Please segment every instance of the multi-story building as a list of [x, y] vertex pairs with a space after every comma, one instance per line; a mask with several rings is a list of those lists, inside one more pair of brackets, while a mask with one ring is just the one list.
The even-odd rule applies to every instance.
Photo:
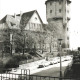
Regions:
[[57, 31], [60, 33], [56, 33], [56, 35], [57, 39], [62, 38], [63, 39], [62, 42], [62, 47], [65, 49], [69, 48], [69, 22], [70, 18], [69, 14], [70, 10], [70, 5], [71, 1], [69, 0], [48, 0], [45, 2], [46, 6], [46, 17], [49, 25], [50, 24], [55, 24], [56, 28], [57, 26]]
[[[47, 28], [49, 26], [44, 24], [44, 25], [37, 11], [35, 10], [34, 11], [26, 12], [21, 14], [7, 15], [3, 19], [1, 19], [1, 21], [0, 21], [0, 31], [2, 33], [2, 32], [5, 32], [4, 34], [1, 35], [1, 39], [3, 39], [2, 36], [4, 37], [4, 40], [0, 40], [2, 42], [6, 41], [6, 43], [9, 43], [7, 44], [9, 46], [9, 45], [12, 45], [12, 52], [15, 53], [14, 51], [15, 51], [15, 49], [16, 47], [15, 47], [15, 40], [16, 40], [16, 36], [18, 31], [19, 32], [20, 30], [23, 30], [24, 33], [25, 35], [25, 38], [27, 37], [27, 39], [25, 39], [25, 43], [27, 40], [29, 41], [29, 44], [31, 44], [31, 46], [30, 45], [27, 45], [25, 44], [25, 48], [33, 48], [36, 47], [37, 50], [42, 50], [42, 52], [52, 52], [52, 47], [51, 46], [52, 45], [52, 36], [51, 35], [52, 33], [50, 32], [50, 30]], [[33, 39], [34, 40], [34, 42], [31, 42], [32, 41], [31, 39]], [[28, 38], [32, 38], [30, 39], [31, 41], [30, 42]], [[6, 34], [6, 36], [3, 36], [3, 35]], [[5, 32], [5, 30], [7, 31]], [[8, 38], [7, 40], [6, 38]], [[19, 41], [18, 39], [17, 41]], [[4, 45], [4, 46], [6, 46]], [[19, 46], [17, 45], [17, 46]], [[9, 35], [8, 35], [9, 34]], [[7, 35], [8, 35], [8, 36]], [[24, 35], [23, 35], [24, 36]], [[6, 39], [6, 40], [5, 40]], [[17, 42], [18, 43], [18, 42]], [[28, 43], [28, 42], [27, 42]], [[19, 47], [20, 47], [20, 46]]]
[[[46, 6], [46, 16], [48, 23], [49, 24], [44, 24], [39, 15], [37, 11], [35, 10], [28, 12], [18, 14], [10, 15], [6, 15], [2, 20], [1, 18], [0, 25], [0, 33], [1, 31], [0, 36], [1, 38], [0, 43], [6, 41], [7, 43], [8, 41], [10, 45], [12, 45], [13, 52], [16, 53], [14, 52], [16, 47], [15, 46], [15, 41], [17, 38], [16, 39], [17, 32], [21, 31], [22, 29], [24, 33], [24, 35], [22, 33], [22, 35], [25, 36], [25, 40], [23, 37], [23, 45], [24, 43], [24, 39], [25, 41], [25, 46], [22, 47], [27, 48], [34, 48], [34, 47], [38, 50], [42, 50], [42, 52], [53, 53], [55, 55], [57, 55], [58, 51], [59, 43], [58, 44], [58, 39], [61, 38], [63, 39], [62, 44], [62, 46], [63, 50], [69, 48], [69, 33], [68, 35], [69, 29], [69, 22], [70, 18], [69, 13], [69, 8], [71, 1], [69, 0], [48, 0], [45, 2]], [[18, 43], [21, 40], [17, 40], [17, 41], [16, 45], [20, 47]], [[5, 32], [7, 34], [4, 36]], [[2, 33], [3, 31], [4, 33]], [[27, 41], [27, 45], [26, 43]], [[7, 38], [4, 38], [5, 37]]]

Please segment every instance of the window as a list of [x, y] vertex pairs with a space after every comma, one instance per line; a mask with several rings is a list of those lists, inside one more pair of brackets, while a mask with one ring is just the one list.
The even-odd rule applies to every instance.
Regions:
[[30, 31], [32, 27], [32, 23], [30, 23]]
[[68, 32], [68, 27], [67, 30]]
[[37, 20], [37, 17], [35, 17], [35, 20]]
[[68, 47], [69, 49], [69, 45], [68, 43]]
[[66, 13], [66, 8], [65, 11]]
[[52, 5], [52, 2], [50, 2], [50, 5]]
[[67, 13], [69, 13], [69, 10], [67, 10]]
[[34, 26], [34, 25], [32, 22], [32, 30]]
[[35, 24], [34, 22], [34, 26], [35, 28]]
[[67, 40], [69, 40], [69, 37], [67, 37]]
[[40, 24], [38, 24], [37, 30], [40, 30]]
[[53, 47], [54, 49], [54, 45], [53, 43]]
[[29, 27], [29, 31], [30, 29], [30, 22], [28, 23]]
[[60, 14], [61, 13], [61, 9], [59, 9]]
[[50, 10], [50, 13], [52, 13], [52, 10]]
[[33, 23], [33, 30], [35, 30], [35, 23]]
[[61, 1], [59, 0], [59, 4], [61, 4]]

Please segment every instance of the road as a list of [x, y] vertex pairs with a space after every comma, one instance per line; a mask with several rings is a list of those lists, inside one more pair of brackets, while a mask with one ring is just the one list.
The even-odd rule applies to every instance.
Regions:
[[[59, 77], [60, 75], [60, 63], [56, 64], [55, 63], [52, 67], [41, 71], [33, 74], [33, 75], [46, 76]], [[71, 60], [69, 61], [62, 62], [62, 71], [64, 77], [64, 72], [69, 63], [71, 63]]]
[[[14, 77], [14, 78], [19, 76], [15, 74], [21, 74], [21, 69], [28, 69], [30, 70], [30, 74], [33, 75], [33, 74], [36, 75], [42, 76], [46, 76], [59, 77], [60, 63], [58, 63], [51, 65], [46, 66], [48, 67], [39, 68], [37, 67], [41, 64], [43, 64], [47, 62], [45, 60], [42, 60], [38, 61], [26, 64], [20, 65], [19, 68], [13, 69], [9, 74], [8, 72], [6, 76], [6, 73], [2, 74], [0, 74], [0, 77], [2, 75], [3, 77], [7, 77], [11, 78]], [[72, 62], [72, 59], [69, 60], [67, 56], [67, 61], [64, 61], [62, 63], [62, 72], [64, 73], [65, 68]], [[57, 61], [57, 63], [59, 58], [55, 58], [52, 60], [53, 62]], [[50, 61], [47, 61], [48, 64]], [[22, 73], [24, 74], [24, 70], [23, 71]], [[62, 60], [64, 60], [64, 59], [63, 57]], [[11, 75], [14, 74], [13, 76]], [[28, 72], [27, 74], [29, 74]], [[65, 59], [66, 60], [66, 57]], [[11, 74], [10, 75], [10, 73], [11, 73]], [[16, 76], [15, 77], [15, 75], [16, 75]]]

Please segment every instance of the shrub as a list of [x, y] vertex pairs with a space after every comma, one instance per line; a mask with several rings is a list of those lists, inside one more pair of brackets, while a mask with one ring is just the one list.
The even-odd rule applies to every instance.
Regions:
[[7, 68], [5, 69], [10, 68], [14, 68], [19, 67], [19, 61], [15, 58], [10, 59], [5, 65], [4, 68]]
[[27, 57], [23, 55], [15, 55], [17, 56], [13, 56], [5, 65], [5, 68], [14, 68], [19, 67], [19, 63], [22, 59], [23, 60], [27, 59]]
[[[20, 61], [27, 60], [27, 59], [31, 59], [32, 57], [31, 55], [28, 55], [28, 54], [27, 55], [15, 55], [10, 57], [5, 63], [3, 63], [3, 64], [0, 62], [0, 72], [4, 72], [7, 71], [8, 69], [10, 69], [10, 68], [16, 68], [19, 67], [19, 63], [20, 63]], [[2, 64], [2, 65], [1, 64]]]
[[32, 59], [32, 56], [30, 55], [28, 55], [28, 59]]
[[16, 55], [12, 57], [14, 58], [12, 59], [16, 59], [18, 61], [24, 60], [28, 58], [24, 55]]
[[31, 55], [37, 57], [37, 52], [34, 50], [32, 50], [28, 53]]

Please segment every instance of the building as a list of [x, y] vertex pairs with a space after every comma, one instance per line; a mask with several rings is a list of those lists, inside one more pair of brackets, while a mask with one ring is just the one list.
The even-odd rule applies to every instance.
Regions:
[[[0, 21], [0, 30], [1, 34], [0, 36], [1, 38], [0, 43], [4, 43], [5, 42], [9, 49], [10, 49], [11, 53], [15, 53], [15, 50], [17, 49], [21, 50], [19, 49], [32, 49], [36, 48], [36, 51], [39, 53], [50, 53], [56, 56], [58, 53], [58, 48], [59, 46], [58, 39], [61, 38], [63, 39], [62, 44], [62, 46], [63, 50], [67, 50], [69, 47], [69, 33], [68, 35], [69, 29], [69, 22], [70, 18], [69, 13], [69, 6], [71, 2], [70, 0], [48, 0], [45, 2], [46, 6], [46, 16], [48, 23], [49, 24], [44, 24], [39, 15], [37, 11], [35, 10], [23, 13], [11, 15], [7, 15], [2, 19]], [[5, 50], [4, 45], [5, 47], [5, 44], [1, 44], [3, 45], [3, 49], [1, 47], [1, 51], [2, 50]], [[20, 33], [21, 33], [21, 36], [17, 35]], [[3, 35], [6, 34], [6, 36]]]
[[[14, 15], [7, 15], [3, 18], [0, 20], [0, 45], [1, 43], [0, 50], [2, 52], [10, 52], [12, 41], [12, 34], [16, 32], [17, 29], [17, 32], [20, 28], [19, 29], [20, 18], [22, 17], [18, 16], [17, 17], [14, 13]], [[13, 49], [13, 51], [14, 51], [14, 50]]]
[[56, 35], [57, 39], [62, 38], [63, 39], [62, 44], [63, 49], [65, 50], [69, 48], [69, 26], [70, 14], [69, 16], [70, 9], [70, 5], [71, 1], [69, 0], [48, 0], [45, 2], [46, 6], [46, 17], [49, 24], [56, 24], [54, 25], [58, 28], [56, 29], [60, 32], [57, 34]]
[[[53, 51], [52, 46], [54, 41], [52, 41], [56, 39], [54, 38], [53, 37], [50, 29], [48, 29], [48, 25], [47, 24], [43, 24], [43, 23], [37, 11], [36, 10], [32, 10], [34, 11], [26, 12], [21, 14], [7, 15], [2, 19], [1, 18], [0, 25], [1, 38], [2, 40], [0, 41], [4, 43], [4, 42], [8, 43], [7, 44], [10, 48], [13, 54], [14, 53], [15, 53], [16, 46], [18, 47], [19, 46], [20, 48], [20, 45], [18, 45], [19, 40], [18, 39], [17, 44], [14, 43], [16, 43], [15, 40], [16, 42], [17, 33], [21, 31], [21, 30], [23, 31], [25, 35], [23, 35], [23, 37], [26, 36], [24, 37], [28, 39], [25, 39], [25, 44], [26, 42], [27, 40], [28, 42], [26, 43], [30, 43], [28, 44], [33, 43], [30, 45], [25, 45], [25, 48], [34, 48], [34, 46], [37, 50], [38, 51], [36, 52], [41, 51], [41, 53], [45, 52], [50, 53]], [[2, 35], [7, 34], [4, 36]], [[4, 34], [2, 33], [3, 31], [4, 33]], [[3, 45], [4, 47], [5, 45], [3, 44]], [[3, 39], [4, 37], [4, 41]], [[6, 39], [7, 38], [9, 39]]]

